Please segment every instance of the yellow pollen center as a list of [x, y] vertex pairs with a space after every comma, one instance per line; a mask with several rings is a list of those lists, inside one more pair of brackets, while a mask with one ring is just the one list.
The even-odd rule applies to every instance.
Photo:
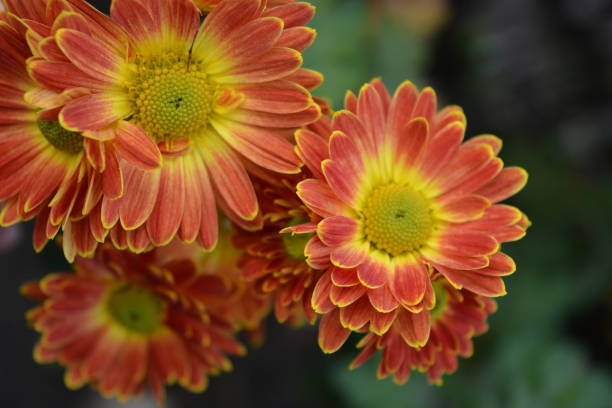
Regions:
[[80, 153], [83, 149], [83, 137], [80, 133], [67, 130], [60, 125], [58, 121], [47, 121], [39, 120], [37, 123], [39, 129], [48, 142], [57, 149], [69, 154], [75, 154]]
[[441, 280], [433, 282], [433, 290], [434, 288], [436, 302], [434, 308], [430, 310], [430, 319], [432, 324], [443, 314], [446, 308], [448, 301], [448, 294]]
[[165, 311], [165, 303], [151, 292], [144, 288], [124, 285], [119, 287], [112, 292], [108, 301], [108, 309], [112, 317], [121, 325], [129, 331], [145, 334], [151, 334], [162, 325]]
[[429, 237], [433, 228], [433, 222], [427, 201], [417, 192], [405, 185], [391, 184], [374, 189], [368, 198], [362, 212], [365, 229], [365, 235], [373, 246], [394, 256], [414, 251], [421, 247]]
[[171, 54], [162, 58], [136, 61], [137, 70], [134, 78], [128, 87], [131, 101], [135, 112], [131, 119], [138, 124], [157, 141], [189, 137], [193, 135], [207, 126], [216, 92], [216, 87], [202, 70], [200, 64], [193, 61], [189, 61], [187, 57], [178, 57]]
[[[290, 258], [298, 262], [306, 261], [306, 257], [304, 253], [306, 245], [313, 235], [312, 233], [295, 234], [289, 233], [284, 233], [282, 236], [283, 244], [287, 254]], [[308, 222], [308, 220], [296, 217], [295, 217], [285, 226], [288, 227], [299, 225]]]

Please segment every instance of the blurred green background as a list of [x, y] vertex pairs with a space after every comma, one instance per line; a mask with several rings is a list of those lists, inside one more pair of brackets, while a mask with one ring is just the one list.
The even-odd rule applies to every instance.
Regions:
[[[269, 323], [269, 341], [262, 347], [236, 362], [234, 372], [212, 379], [209, 391], [198, 397], [176, 389], [171, 392], [168, 407], [282, 407], [429, 408], [612, 407], [612, 45], [612, 2], [607, 0], [517, 0], [513, 1], [375, 0], [312, 0], [319, 10], [312, 24], [318, 31], [318, 39], [305, 56], [305, 66], [324, 72], [327, 81], [316, 93], [340, 109], [346, 89], [357, 92], [363, 83], [380, 75], [391, 90], [407, 78], [419, 85], [435, 87], [441, 104], [461, 104], [468, 118], [468, 134], [493, 133], [505, 140], [501, 156], [507, 165], [521, 165], [531, 174], [527, 187], [509, 202], [525, 211], [534, 224], [522, 241], [505, 245], [504, 249], [516, 259], [518, 271], [506, 279], [508, 295], [499, 300], [499, 311], [490, 318], [490, 332], [476, 339], [474, 357], [461, 361], [457, 373], [446, 377], [443, 387], [430, 386], [418, 372], [405, 386], [375, 379], [376, 361], [356, 371], [345, 370], [356, 351], [349, 346], [333, 356], [322, 355], [317, 348], [314, 327], [295, 331]], [[51, 248], [40, 258], [33, 258], [26, 232], [18, 250], [0, 256], [0, 261], [12, 266], [0, 298], [5, 306], [0, 328], [12, 335], [2, 343], [11, 353], [0, 353], [0, 400], [14, 407], [31, 407], [44, 402], [47, 406], [76, 407], [118, 406], [114, 401], [106, 402], [88, 390], [72, 392], [63, 389], [61, 369], [55, 366], [41, 367], [31, 361], [30, 352], [37, 336], [24, 326], [21, 314], [30, 305], [16, 294], [18, 283], [61, 268]], [[154, 406], [145, 399], [132, 406]]]

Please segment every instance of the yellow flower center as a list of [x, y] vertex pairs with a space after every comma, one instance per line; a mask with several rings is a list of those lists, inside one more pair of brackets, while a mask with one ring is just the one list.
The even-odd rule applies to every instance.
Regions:
[[427, 201], [417, 192], [405, 185], [390, 184], [376, 188], [369, 196], [362, 212], [366, 237], [374, 247], [395, 256], [414, 251], [421, 247], [431, 234], [433, 227], [433, 221]]
[[69, 154], [75, 154], [80, 153], [83, 149], [83, 137], [80, 133], [67, 130], [60, 125], [58, 121], [47, 121], [39, 120], [37, 123], [39, 129], [48, 142], [57, 149]]
[[[298, 262], [306, 261], [306, 257], [304, 253], [306, 245], [311, 238], [313, 234], [309, 233], [299, 234], [286, 233], [282, 235], [283, 244], [287, 254], [290, 258]], [[297, 217], [295, 217], [285, 226], [288, 227], [299, 225], [308, 222], [308, 220]]]
[[108, 301], [108, 309], [112, 317], [121, 325], [125, 328], [131, 331], [143, 334], [148, 334], [152, 333], [162, 325], [165, 311], [165, 303], [147, 289], [139, 287], [125, 285], [119, 287], [112, 292]]
[[200, 63], [189, 60], [188, 56], [177, 56], [172, 53], [159, 58], [139, 59], [135, 61], [136, 72], [133, 79], [128, 86], [129, 96], [135, 112], [131, 119], [140, 126], [157, 141], [189, 137], [207, 127], [217, 87], [209, 79], [201, 67]]
[[436, 302], [434, 308], [430, 310], [430, 319], [432, 324], [445, 312], [448, 301], [448, 293], [444, 285], [441, 280], [433, 282], [433, 290], [434, 288]]

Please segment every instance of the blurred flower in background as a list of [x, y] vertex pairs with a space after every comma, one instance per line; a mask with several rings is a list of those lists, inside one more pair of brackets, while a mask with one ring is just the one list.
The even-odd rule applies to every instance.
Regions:
[[229, 232], [222, 235], [219, 247], [208, 255], [195, 245], [175, 243], [156, 251], [140, 255], [117, 250], [108, 245], [101, 246], [93, 259], [77, 258], [74, 274], [52, 274], [39, 281], [23, 285], [22, 294], [43, 304], [28, 312], [28, 320], [42, 336], [34, 351], [35, 360], [40, 363], [58, 362], [66, 367], [65, 384], [73, 390], [89, 383], [104, 396], [126, 400], [150, 388], [160, 404], [165, 400], [164, 386], [177, 383], [193, 392], [202, 392], [207, 388], [209, 375], [217, 375], [232, 368], [228, 355], [245, 355], [246, 349], [235, 337], [235, 333], [244, 328], [256, 330], [267, 310], [267, 302], [252, 294], [235, 266], [239, 253], [229, 243]]

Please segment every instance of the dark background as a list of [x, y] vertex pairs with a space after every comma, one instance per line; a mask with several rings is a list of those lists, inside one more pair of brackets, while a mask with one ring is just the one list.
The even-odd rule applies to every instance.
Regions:
[[[316, 347], [316, 331], [312, 327], [296, 331], [270, 323], [267, 344], [236, 361], [234, 371], [213, 379], [204, 395], [192, 395], [175, 388], [170, 391], [168, 407], [398, 407], [543, 408], [612, 408], [612, 0], [501, 0], [497, 1], [389, 0], [315, 0], [319, 12], [312, 24], [319, 32], [319, 39], [305, 55], [305, 66], [323, 71], [327, 83], [316, 93], [340, 107], [346, 89], [356, 90], [373, 76], [381, 76], [392, 90], [405, 79], [436, 88], [441, 103], [462, 105], [468, 118], [468, 134], [493, 133], [505, 140], [501, 157], [507, 164], [524, 166], [531, 174], [527, 187], [510, 202], [524, 210], [535, 223], [524, 240], [503, 247], [517, 260], [518, 271], [506, 280], [509, 295], [499, 300], [500, 311], [490, 318], [490, 332], [475, 340], [475, 356], [461, 361], [458, 372], [446, 378], [444, 387], [429, 387], [421, 374], [417, 374], [403, 387], [375, 379], [375, 362], [352, 373], [345, 368], [356, 352], [349, 347], [333, 356], [325, 356]], [[0, 330], [2, 334], [0, 358], [0, 402], [6, 407], [119, 407], [118, 402], [103, 400], [90, 390], [70, 391], [64, 389], [61, 367], [35, 365], [30, 352], [38, 336], [24, 325], [23, 313], [32, 305], [17, 294], [20, 283], [66, 267], [52, 244], [42, 255], [34, 255], [29, 240], [31, 225], [21, 226], [21, 239], [16, 248], [0, 256], [4, 279], [0, 289]], [[128, 406], [153, 407], [146, 398]], [[96, 5], [107, 10], [107, 1], [95, 1]]]

